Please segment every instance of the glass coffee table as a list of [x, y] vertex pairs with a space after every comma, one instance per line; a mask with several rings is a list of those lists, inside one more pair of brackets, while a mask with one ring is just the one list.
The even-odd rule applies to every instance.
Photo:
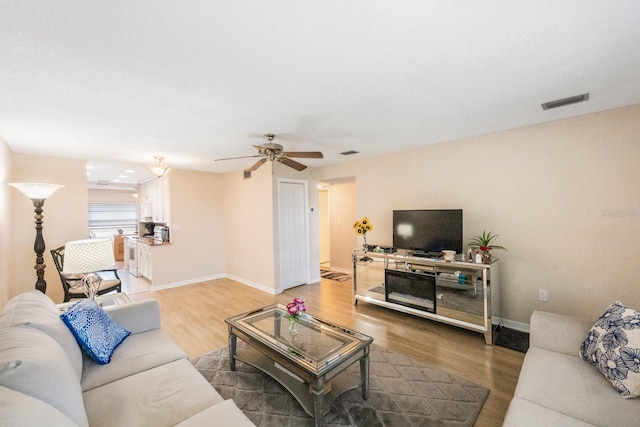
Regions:
[[[282, 384], [297, 400], [308, 414], [314, 418], [316, 426], [322, 426], [324, 417], [329, 411], [334, 400], [345, 391], [360, 387], [363, 399], [367, 400], [369, 375], [369, 350], [374, 338], [303, 313], [298, 323], [298, 333], [290, 333], [286, 307], [280, 304], [275, 304], [263, 308], [231, 317], [224, 321], [228, 324], [229, 336], [229, 353], [231, 370], [235, 370], [236, 360], [240, 360], [261, 370]], [[345, 370], [355, 362], [359, 362], [359, 377]], [[249, 345], [238, 348], [237, 343], [238, 337]]]

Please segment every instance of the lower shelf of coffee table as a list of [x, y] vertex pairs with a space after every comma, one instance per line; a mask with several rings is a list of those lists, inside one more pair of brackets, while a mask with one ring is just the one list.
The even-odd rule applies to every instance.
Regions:
[[[284, 367], [252, 347], [247, 346], [238, 346], [236, 354], [236, 359], [252, 366], [260, 370], [270, 376], [288, 390], [296, 399], [300, 404], [306, 413], [313, 417], [314, 409], [313, 394], [308, 383], [298, 376], [288, 371]], [[361, 383], [359, 377], [345, 370], [330, 380], [330, 391], [324, 395], [324, 401], [323, 416], [328, 413], [335, 399], [344, 392], [360, 387]]]

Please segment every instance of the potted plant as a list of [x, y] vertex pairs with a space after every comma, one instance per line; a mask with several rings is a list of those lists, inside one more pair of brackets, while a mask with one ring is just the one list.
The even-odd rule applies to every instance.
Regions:
[[500, 234], [492, 234], [492, 231], [486, 232], [484, 229], [482, 235], [473, 236], [470, 240], [469, 245], [472, 248], [480, 251], [482, 255], [482, 262], [486, 264], [491, 264], [491, 255], [490, 251], [494, 249], [507, 250], [505, 247], [498, 245], [493, 244], [493, 242]]

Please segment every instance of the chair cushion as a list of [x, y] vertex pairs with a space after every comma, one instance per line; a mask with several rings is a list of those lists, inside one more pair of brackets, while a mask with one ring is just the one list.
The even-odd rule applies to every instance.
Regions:
[[634, 398], [640, 396], [640, 312], [629, 309], [619, 302], [615, 302], [609, 306], [588, 333], [586, 338], [579, 350], [580, 357], [591, 364], [604, 375], [624, 398]]
[[63, 321], [71, 331], [80, 345], [90, 357], [100, 364], [108, 364], [115, 349], [131, 334], [116, 322], [92, 299], [85, 299], [75, 304], [66, 312], [61, 315]]

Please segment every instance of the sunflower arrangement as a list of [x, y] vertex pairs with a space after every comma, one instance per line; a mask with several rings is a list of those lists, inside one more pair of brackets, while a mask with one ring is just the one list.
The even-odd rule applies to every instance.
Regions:
[[353, 226], [355, 230], [356, 234], [363, 236], [364, 240], [364, 244], [366, 247], [366, 233], [373, 230], [373, 227], [368, 217], [364, 217], [360, 220], [355, 222]]

